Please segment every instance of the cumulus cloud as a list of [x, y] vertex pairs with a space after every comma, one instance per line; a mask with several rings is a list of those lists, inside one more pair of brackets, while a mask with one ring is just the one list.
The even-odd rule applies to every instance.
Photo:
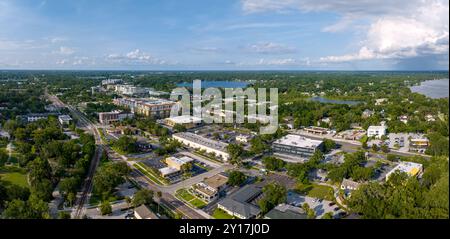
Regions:
[[448, 25], [448, 1], [446, 6], [440, 1], [433, 1], [419, 8], [410, 17], [398, 16], [389, 16], [381, 18], [371, 24], [360, 49], [357, 53], [338, 56], [330, 56], [321, 58], [321, 61], [331, 62], [378, 59], [399, 59], [415, 57], [419, 57], [425, 55], [448, 55], [449, 36]]
[[340, 20], [322, 29], [325, 32], [338, 32], [353, 27], [356, 22], [367, 22], [365, 36], [363, 40], [357, 43], [360, 49], [350, 54], [331, 56], [321, 57], [319, 62], [341, 62], [378, 59], [405, 59], [431, 55], [440, 56], [448, 54], [449, 32], [449, 19], [448, 15], [449, 9], [449, 0], [399, 0], [395, 1], [387, 0], [367, 0], [363, 1], [343, 0], [338, 1], [318, 0], [241, 0], [242, 8], [246, 13], [277, 12], [289, 11], [314, 12], [334, 12], [341, 16]]
[[132, 64], [136, 64], [155, 65], [161, 65], [170, 64], [165, 60], [163, 60], [156, 57], [154, 57], [147, 53], [140, 50], [141, 49], [137, 49], [132, 51], [125, 54], [112, 54], [108, 55], [106, 60], [118, 63], [134, 65]]
[[250, 52], [264, 54], [282, 54], [295, 53], [296, 49], [292, 47], [287, 46], [271, 42], [261, 42], [248, 46], [247, 48]]

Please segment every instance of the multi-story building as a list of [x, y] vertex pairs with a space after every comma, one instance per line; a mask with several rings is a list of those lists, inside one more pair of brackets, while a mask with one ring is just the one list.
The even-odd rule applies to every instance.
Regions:
[[113, 85], [122, 83], [124, 81], [121, 79], [106, 79], [108, 80], [103, 80], [102, 83], [102, 85]]
[[228, 161], [230, 157], [229, 153], [227, 152], [227, 148], [228, 144], [210, 139], [204, 137], [199, 135], [188, 132], [181, 132], [183, 133], [178, 133], [171, 135], [174, 139], [187, 146], [192, 148], [206, 151], [208, 153], [214, 153], [219, 159], [224, 161]]
[[171, 108], [177, 103], [175, 102], [163, 99], [151, 98], [144, 99], [126, 98], [120, 98], [113, 100], [114, 104], [128, 108], [133, 112], [142, 115], [154, 118], [166, 118], [170, 116]]
[[428, 148], [430, 143], [428, 138], [411, 138], [410, 140], [409, 147], [409, 151], [423, 153], [425, 153], [426, 149]]
[[192, 186], [192, 190], [196, 196], [208, 202], [212, 202], [218, 198], [220, 193], [225, 189], [227, 185], [228, 179], [225, 175], [219, 174], [216, 175], [206, 179], [203, 181]]
[[109, 124], [116, 122], [122, 121], [128, 118], [134, 118], [134, 114], [128, 113], [123, 113], [119, 111], [113, 111], [111, 112], [102, 112], [98, 114], [99, 116], [99, 122], [106, 125]]
[[142, 95], [148, 94], [149, 90], [148, 88], [144, 88], [130, 85], [116, 85], [114, 90], [120, 94], [127, 95], [127, 96]]
[[291, 155], [300, 157], [304, 158], [308, 158], [312, 156], [317, 150], [322, 150], [323, 146], [323, 141], [307, 138], [299, 135], [295, 135], [291, 134], [284, 137], [275, 141], [272, 145], [272, 147], [275, 153]]
[[370, 137], [381, 138], [381, 137], [386, 135], [387, 130], [387, 126], [383, 125], [379, 126], [370, 126], [367, 131], [367, 136]]

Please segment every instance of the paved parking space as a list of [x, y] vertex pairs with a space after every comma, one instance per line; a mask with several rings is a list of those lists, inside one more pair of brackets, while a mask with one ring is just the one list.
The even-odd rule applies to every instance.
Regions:
[[101, 216], [100, 210], [98, 207], [92, 208], [88, 208], [86, 211], [86, 216], [93, 219], [125, 219], [128, 214], [132, 214], [134, 212], [130, 209], [131, 210], [126, 210], [127, 207], [128, 209], [128, 204], [125, 202], [119, 202], [112, 205], [112, 214], [103, 216], [102, 214]]
[[288, 192], [287, 199], [287, 203], [291, 205], [300, 207], [305, 203], [307, 203], [310, 207], [310, 208], [314, 209], [316, 214], [317, 218], [321, 218], [325, 213], [331, 212], [335, 216], [341, 212], [343, 212], [337, 205], [333, 205], [334, 203], [330, 201], [324, 200], [321, 201], [315, 198], [310, 197], [306, 196], [303, 196], [293, 192]]

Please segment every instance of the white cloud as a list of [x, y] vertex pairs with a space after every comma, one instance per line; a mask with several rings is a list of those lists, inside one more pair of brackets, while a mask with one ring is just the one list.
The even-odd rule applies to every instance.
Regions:
[[75, 50], [69, 47], [64, 46], [60, 46], [58, 50], [54, 51], [53, 50], [53, 54], [67, 55], [71, 55], [75, 53]]
[[357, 53], [338, 56], [330, 56], [321, 58], [321, 61], [328, 62], [380, 59], [399, 59], [415, 57], [426, 55], [448, 55], [448, 50], [449, 36], [448, 23], [449, 19], [448, 14], [449, 6], [441, 1], [433, 1], [418, 8], [414, 13], [407, 17], [401, 16], [387, 16], [379, 19], [371, 24], [360, 49]]
[[284, 67], [290, 66], [291, 67], [295, 66], [296, 67], [306, 66], [310, 66], [311, 62], [310, 62], [309, 58], [298, 59], [292, 58], [273, 58], [275, 59], [260, 58], [259, 60], [255, 61], [253, 61], [241, 62], [236, 65], [243, 67], [259, 67], [263, 66]]
[[117, 63], [133, 65], [137, 64], [152, 65], [160, 65], [171, 64], [164, 60], [160, 59], [156, 57], [154, 57], [147, 53], [143, 52], [139, 49], [134, 50], [123, 55], [121, 54], [112, 54], [108, 55], [106, 59], [107, 61], [111, 61]]
[[242, 8], [246, 13], [295, 11], [310, 12], [334, 12], [341, 16], [340, 20], [322, 29], [325, 32], [337, 32], [348, 29], [354, 30], [355, 24], [366, 24], [364, 38], [359, 44], [359, 50], [354, 53], [342, 55], [321, 57], [320, 62], [333, 62], [381, 59], [404, 59], [429, 55], [447, 55], [449, 39], [449, 0], [366, 0], [362, 1], [344, 0], [335, 1], [321, 0], [241, 0]]
[[222, 51], [222, 49], [221, 48], [205, 46], [206, 47], [195, 47], [191, 49], [194, 51], [199, 52], [210, 53], [214, 53]]
[[271, 42], [261, 42], [256, 44], [250, 45], [247, 49], [251, 52], [263, 54], [283, 54], [292, 53], [296, 52], [295, 48]]
[[58, 65], [64, 65], [69, 64], [69, 60], [67, 59], [63, 59], [59, 60], [55, 63]]

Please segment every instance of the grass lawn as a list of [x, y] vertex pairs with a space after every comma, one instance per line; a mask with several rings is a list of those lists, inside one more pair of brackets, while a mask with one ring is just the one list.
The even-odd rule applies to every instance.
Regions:
[[213, 218], [218, 219], [233, 219], [233, 216], [230, 215], [224, 211], [218, 208], [217, 207], [213, 213]]
[[142, 163], [136, 163], [138, 164], [134, 164], [134, 165], [139, 171], [145, 175], [152, 181], [159, 185], [167, 185], [167, 184], [161, 177], [156, 175], [149, 170], [147, 170], [147, 166]]
[[186, 189], [181, 189], [176, 192], [176, 197], [189, 204], [193, 207], [201, 209], [207, 205], [203, 200], [201, 200], [193, 195]]
[[185, 189], [181, 189], [176, 192], [177, 196], [181, 197], [183, 199], [188, 202], [194, 199], [195, 197], [191, 194]]
[[28, 187], [27, 177], [25, 173], [17, 172], [12, 172], [0, 171], [0, 178], [3, 180], [19, 186], [26, 187]]
[[333, 201], [334, 197], [334, 191], [332, 187], [323, 185], [313, 184], [303, 185], [305, 184], [298, 184], [297, 187], [297, 191], [307, 196], [326, 200]]
[[197, 198], [194, 199], [189, 202], [192, 206], [193, 206], [200, 209], [206, 206], [207, 204], [201, 200]]

